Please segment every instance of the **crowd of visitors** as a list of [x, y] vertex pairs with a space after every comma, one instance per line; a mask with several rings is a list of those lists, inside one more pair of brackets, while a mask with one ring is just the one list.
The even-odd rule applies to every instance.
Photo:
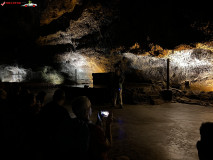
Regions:
[[[0, 89], [0, 123], [1, 127], [0, 138], [1, 151], [0, 158], [6, 160], [14, 159], [31, 160], [48, 160], [52, 159], [65, 160], [69, 159], [76, 160], [109, 160], [110, 158], [108, 154], [111, 147], [112, 142], [111, 125], [113, 120], [113, 116], [112, 112], [109, 112], [109, 116], [104, 118], [99, 112], [97, 116], [97, 122], [95, 123], [91, 122], [92, 106], [90, 100], [85, 96], [81, 96], [74, 99], [67, 108], [64, 106], [66, 98], [65, 92], [61, 89], [57, 89], [54, 93], [52, 99], [53, 100], [46, 104], [46, 97], [47, 95], [45, 91], [39, 91], [36, 95], [28, 89], [24, 89], [18, 86], [15, 87]], [[213, 122], [202, 123], [200, 130], [201, 139], [197, 143], [198, 156], [200, 160], [212, 160], [213, 158], [212, 154], [213, 140]], [[75, 114], [75, 118], [71, 117], [70, 111]]]
[[90, 118], [92, 114], [92, 110], [90, 100], [84, 96], [78, 97], [71, 103], [70, 107], [76, 116], [76, 118], [72, 118], [69, 113], [70, 109], [67, 109], [64, 105], [66, 97], [65, 93], [62, 89], [58, 89], [55, 91], [51, 102], [46, 103], [46, 98], [47, 94], [43, 91], [38, 92], [36, 95], [29, 90], [19, 87], [15, 87], [8, 89], [0, 89], [0, 116], [1, 130], [0, 134], [1, 156], [5, 159], [22, 159], [39, 160], [58, 159], [63, 160], [67, 159], [78, 160], [109, 160], [108, 152], [111, 146], [112, 141], [111, 130], [111, 124], [114, 116], [110, 112], [108, 117], [104, 119], [102, 116], [98, 116], [96, 123], [91, 122]]

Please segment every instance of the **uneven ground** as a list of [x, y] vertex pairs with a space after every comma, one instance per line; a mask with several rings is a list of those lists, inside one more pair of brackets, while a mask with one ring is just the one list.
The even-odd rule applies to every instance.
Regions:
[[177, 103], [167, 103], [169, 104], [155, 105], [125, 105], [123, 110], [117, 109], [114, 110], [114, 114], [115, 120], [112, 130], [113, 134], [113, 148], [110, 154], [114, 157], [123, 155], [128, 156], [132, 160], [198, 160], [197, 150], [196, 147], [196, 143], [200, 138], [199, 129], [202, 122], [213, 121], [213, 108], [209, 107], [205, 107], [196, 105], [192, 105]]

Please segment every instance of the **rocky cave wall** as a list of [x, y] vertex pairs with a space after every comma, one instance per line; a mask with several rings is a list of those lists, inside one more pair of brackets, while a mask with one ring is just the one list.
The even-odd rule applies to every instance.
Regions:
[[[18, 68], [25, 71], [19, 71], [13, 75], [18, 74], [20, 78], [12, 78], [9, 80], [7, 75], [2, 74], [1, 81], [16, 81], [29, 80], [29, 75], [34, 79], [43, 78], [39, 81], [42, 81], [58, 84], [68, 81], [72, 82], [76, 80], [76, 70], [80, 81], [91, 82], [91, 73], [98, 72], [106, 72], [113, 71], [113, 65], [120, 60], [125, 59], [124, 69], [129, 77], [133, 77], [129, 81], [141, 82], [153, 80], [165, 81], [165, 74], [166, 66], [165, 62], [166, 58], [171, 58], [171, 79], [172, 83], [181, 83], [186, 80], [197, 81], [204, 79], [211, 79], [212, 53], [212, 43], [207, 43], [212, 41], [212, 19], [210, 11], [206, 6], [207, 2], [194, 6], [194, 3], [189, 2], [175, 1], [170, 2], [166, 1], [157, 2], [151, 1], [135, 2], [114, 0], [108, 1], [104, 0], [65, 0], [61, 1], [51, 0], [45, 0], [38, 5], [42, 6], [35, 11], [29, 11], [33, 17], [31, 20], [17, 20], [23, 23], [19, 25], [20, 29], [24, 24], [27, 28], [22, 31], [29, 30], [28, 35], [34, 30], [34, 36], [29, 40], [29, 36], [24, 37], [23, 42], [29, 41], [25, 51], [23, 48], [25, 45], [16, 46], [13, 52], [21, 55], [13, 57], [18, 65], [14, 65], [14, 62], [9, 62], [9, 66], [4, 64], [1, 65], [1, 73], [11, 73]], [[177, 47], [180, 43], [185, 45]], [[205, 6], [205, 12], [201, 9]]]

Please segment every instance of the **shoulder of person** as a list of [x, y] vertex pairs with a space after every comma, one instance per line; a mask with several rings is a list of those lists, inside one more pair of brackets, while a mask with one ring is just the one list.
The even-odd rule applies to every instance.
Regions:
[[88, 127], [88, 123], [84, 121], [77, 118], [70, 118], [71, 123], [76, 126], [81, 126]]
[[44, 105], [43, 109], [44, 111], [48, 109], [54, 105], [53, 101], [52, 101], [50, 102], [49, 102], [45, 105]]
[[103, 128], [98, 125], [97, 125], [90, 123], [89, 122], [88, 126], [90, 130], [90, 133], [97, 136], [104, 136], [105, 134]]

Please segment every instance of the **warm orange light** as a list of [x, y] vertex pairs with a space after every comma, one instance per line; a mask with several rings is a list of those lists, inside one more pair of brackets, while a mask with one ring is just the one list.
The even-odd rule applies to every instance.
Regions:
[[136, 43], [131, 47], [130, 48], [131, 50], [135, 49], [139, 49], [140, 47], [141, 46], [137, 43]]
[[191, 84], [191, 90], [196, 90], [208, 92], [213, 91], [213, 79], [211, 80], [206, 80], [201, 83], [202, 82], [196, 82]]
[[65, 0], [63, 1], [53, 1], [49, 3], [47, 8], [44, 11], [41, 17], [40, 23], [41, 27], [42, 25], [46, 25], [49, 24], [49, 23], [63, 15], [64, 13], [68, 12], [72, 12], [77, 4], [78, 4], [78, 1], [76, 0], [72, 0], [70, 3], [70, 0]]

